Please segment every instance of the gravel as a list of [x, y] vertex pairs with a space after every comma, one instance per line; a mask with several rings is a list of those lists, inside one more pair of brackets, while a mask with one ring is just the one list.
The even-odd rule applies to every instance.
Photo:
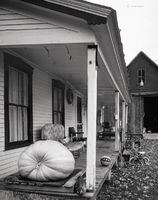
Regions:
[[141, 151], [145, 151], [147, 156], [149, 157], [150, 161], [148, 165], [142, 165], [138, 164], [132, 165], [127, 164], [123, 167], [116, 167], [118, 168], [112, 170], [112, 175], [111, 180], [110, 182], [106, 181], [103, 185], [101, 190], [97, 198], [97, 200], [150, 200], [158, 200], [158, 140], [142, 140], [141, 143]]

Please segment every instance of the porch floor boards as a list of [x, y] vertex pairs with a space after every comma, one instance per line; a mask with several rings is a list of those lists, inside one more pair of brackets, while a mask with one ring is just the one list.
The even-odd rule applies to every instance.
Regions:
[[[50, 189], [52, 190], [48, 191], [42, 191], [38, 190], [38, 192], [33, 190], [27, 190], [27, 192], [23, 190], [20, 191], [20, 188], [12, 189], [13, 191], [18, 192], [19, 196], [21, 192], [22, 197], [23, 196], [25, 192], [25, 196], [28, 196], [28, 199], [39, 200], [43, 200], [42, 195], [46, 195], [46, 199], [58, 199], [58, 196], [60, 200], [63, 199], [95, 199], [101, 188], [105, 180], [107, 179], [112, 167], [117, 161], [118, 156], [118, 152], [114, 152], [114, 140], [110, 139], [104, 140], [97, 140], [97, 144], [96, 153], [97, 151], [96, 160], [96, 187], [94, 192], [88, 192], [83, 195], [84, 196], [79, 196], [73, 192], [73, 190], [68, 188], [68, 190], [66, 191], [67, 188], [61, 187], [55, 187]], [[84, 148], [81, 152], [80, 156], [76, 161], [76, 168], [80, 168], [84, 173], [86, 170], [86, 148]], [[100, 158], [104, 155], [110, 156], [112, 162], [110, 166], [106, 167], [101, 166], [100, 162]], [[0, 198], [1, 200], [1, 195], [3, 196], [3, 200], [8, 200], [10, 199], [5, 196], [11, 195], [11, 194], [8, 193], [14, 193], [14, 192], [7, 190], [3, 188], [5, 187], [0, 186]], [[33, 195], [33, 198], [31, 198], [31, 195]], [[16, 194], [12, 194], [14, 197], [15, 195]], [[38, 197], [36, 199], [35, 195]], [[3, 192], [3, 190], [5, 190], [4, 193]], [[4, 195], [5, 192], [6, 195]], [[32, 194], [35, 193], [37, 193], [36, 194]]]

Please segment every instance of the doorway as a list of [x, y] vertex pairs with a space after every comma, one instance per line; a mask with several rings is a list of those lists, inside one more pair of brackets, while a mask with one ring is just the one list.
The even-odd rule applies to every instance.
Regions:
[[153, 133], [158, 133], [158, 97], [144, 97], [144, 115], [145, 113], [144, 120], [144, 127], [146, 128], [147, 132], [151, 131]]

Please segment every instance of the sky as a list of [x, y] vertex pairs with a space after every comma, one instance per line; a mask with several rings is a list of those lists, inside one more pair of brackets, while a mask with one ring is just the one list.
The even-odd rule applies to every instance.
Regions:
[[128, 65], [139, 52], [142, 51], [155, 62], [158, 64], [158, 0], [87, 0], [93, 3], [99, 4], [111, 7], [116, 10], [117, 14], [118, 25], [121, 30], [120, 35], [121, 33], [121, 40], [123, 44], [123, 49], [125, 56], [125, 61], [127, 65]]

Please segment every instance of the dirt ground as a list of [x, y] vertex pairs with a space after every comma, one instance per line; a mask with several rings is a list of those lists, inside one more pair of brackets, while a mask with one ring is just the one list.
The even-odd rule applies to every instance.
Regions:
[[103, 186], [97, 198], [97, 200], [150, 200], [158, 200], [158, 140], [143, 140], [141, 143], [141, 150], [146, 152], [146, 156], [148, 156], [150, 160], [149, 164], [147, 165], [143, 165], [139, 164], [131, 165], [128, 164], [123, 167], [118, 167], [117, 169], [113, 169], [112, 174], [111, 181], [109, 182], [106, 181]]

